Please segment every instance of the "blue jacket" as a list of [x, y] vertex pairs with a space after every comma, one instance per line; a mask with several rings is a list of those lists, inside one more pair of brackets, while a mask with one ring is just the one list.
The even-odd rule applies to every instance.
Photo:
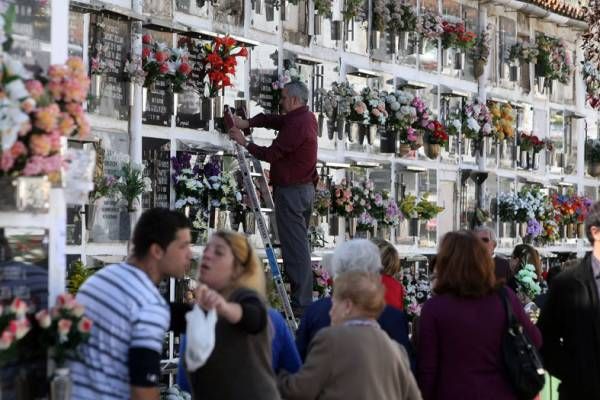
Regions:
[[[290, 373], [296, 373], [299, 369], [301, 365], [301, 360], [290, 331], [287, 326], [285, 321], [280, 312], [275, 309], [269, 307], [268, 310], [271, 325], [274, 331], [272, 342], [272, 366], [277, 375], [282, 368]], [[183, 362], [185, 353], [186, 343], [185, 335], [181, 335], [179, 354], [179, 361], [176, 382], [180, 388], [188, 392], [191, 391]]]
[[[296, 333], [296, 344], [299, 353], [303, 361], [305, 360], [310, 342], [320, 329], [330, 326], [331, 322], [329, 314], [332, 304], [331, 297], [326, 297], [316, 301], [305, 309], [300, 325]], [[415, 365], [415, 356], [413, 347], [408, 336], [408, 322], [403, 312], [387, 305], [378, 320], [381, 327], [392, 339], [404, 346], [409, 356], [413, 370]]]

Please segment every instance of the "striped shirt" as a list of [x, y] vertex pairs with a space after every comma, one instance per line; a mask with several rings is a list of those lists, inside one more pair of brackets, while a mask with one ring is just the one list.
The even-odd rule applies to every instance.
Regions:
[[170, 315], [168, 305], [146, 273], [138, 268], [125, 263], [108, 266], [96, 273], [86, 281], [77, 294], [77, 299], [85, 308], [85, 315], [94, 322], [89, 341], [79, 347], [81, 351], [81, 361], [72, 361], [70, 365], [73, 383], [73, 399], [130, 399], [128, 356], [129, 348], [145, 348], [161, 353], [165, 334], [169, 327]]

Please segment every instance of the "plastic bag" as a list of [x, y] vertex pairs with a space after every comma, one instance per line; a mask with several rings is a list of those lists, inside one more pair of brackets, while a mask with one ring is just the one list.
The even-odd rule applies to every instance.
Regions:
[[207, 314], [197, 306], [199, 305], [194, 305], [193, 309], [186, 314], [187, 327], [186, 328], [186, 336], [187, 344], [185, 352], [185, 359], [187, 370], [193, 372], [205, 364], [213, 350], [215, 343], [215, 327], [217, 320], [216, 310], [209, 310]]

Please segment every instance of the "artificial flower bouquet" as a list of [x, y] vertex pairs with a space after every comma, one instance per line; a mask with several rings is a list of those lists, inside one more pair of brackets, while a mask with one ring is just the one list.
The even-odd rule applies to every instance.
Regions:
[[373, 14], [372, 15], [372, 20], [373, 26], [377, 31], [384, 32], [386, 28], [391, 21], [391, 13], [388, 7], [388, 0], [373, 0], [372, 5]]
[[173, 92], [178, 93], [183, 91], [192, 70], [192, 66], [189, 61], [189, 47], [191, 43], [188, 38], [181, 38], [177, 47], [171, 48], [167, 44], [156, 41], [151, 34], [147, 33], [142, 36], [142, 68], [145, 73], [143, 87], [149, 87], [158, 79], [163, 79], [168, 81], [172, 86]]
[[366, 209], [357, 217], [357, 223], [356, 230], [362, 232], [373, 232], [376, 225], [376, 220], [370, 214]]
[[351, 189], [344, 178], [340, 183], [334, 186], [331, 192], [332, 194], [332, 199], [331, 203], [333, 212], [341, 217], [345, 217], [353, 215], [354, 208], [353, 197]]
[[417, 17], [413, 8], [409, 5], [400, 3], [402, 2], [393, 1], [388, 3], [388, 7], [390, 11], [390, 19], [388, 26], [390, 32], [398, 34], [404, 32], [415, 32], [417, 29]]
[[365, 180], [356, 185], [352, 186], [351, 189], [353, 205], [354, 205], [352, 215], [350, 215], [354, 217], [358, 217], [365, 211], [370, 212], [373, 202], [375, 195], [373, 182], [369, 180]]
[[31, 324], [27, 317], [28, 307], [24, 300], [19, 298], [14, 298], [10, 305], [3, 307], [0, 304], [0, 365], [18, 358], [22, 345], [21, 340], [28, 334], [31, 329]]
[[528, 301], [533, 301], [537, 295], [541, 294], [541, 288], [538, 282], [537, 274], [535, 268], [532, 264], [526, 264], [516, 273], [515, 277], [518, 287], [518, 291], [520, 292], [530, 300]]
[[390, 196], [388, 192], [384, 191], [385, 192], [375, 192], [372, 201], [370, 214], [376, 220], [378, 225], [393, 226], [398, 226], [402, 218], [402, 215], [396, 203]]
[[439, 15], [430, 12], [426, 12], [419, 17], [418, 30], [422, 37], [430, 39], [438, 39], [444, 33], [443, 20]]
[[467, 30], [463, 22], [458, 22], [442, 21], [443, 32], [441, 36], [442, 42], [442, 47], [445, 49], [453, 48], [459, 50], [468, 50], [475, 47], [477, 35], [473, 32]]
[[429, 221], [435, 218], [438, 214], [444, 210], [444, 207], [438, 206], [436, 203], [429, 201], [429, 193], [423, 193], [420, 200], [415, 206], [415, 211], [417, 214], [419, 219], [425, 221]]
[[233, 85], [230, 78], [236, 73], [237, 57], [248, 57], [248, 51], [246, 47], [239, 46], [236, 40], [227, 35], [223, 37], [216, 37], [212, 42], [199, 45], [199, 51], [203, 66], [202, 73], [200, 80], [206, 84], [206, 89], [202, 92], [209, 97], [216, 97], [225, 88]]
[[37, 80], [19, 62], [5, 54], [0, 54], [0, 123], [1, 143], [0, 176], [35, 176], [48, 175], [52, 181], [58, 181], [64, 162], [61, 151], [61, 137], [86, 137], [90, 131], [90, 125], [83, 108], [83, 103], [87, 97], [90, 82], [87, 76], [83, 62], [80, 58], [72, 57], [67, 60], [66, 64], [50, 66], [46, 75]]
[[443, 146], [448, 143], [449, 137], [443, 124], [436, 120], [434, 120], [428, 124], [426, 128], [424, 137], [424, 141], [430, 144], [437, 144]]
[[386, 109], [385, 97], [381, 97], [379, 91], [366, 87], [361, 92], [361, 96], [362, 100], [366, 106], [368, 111], [369, 119], [369, 124], [384, 126], [388, 117], [388, 113]]
[[462, 132], [467, 138], [479, 141], [485, 137], [491, 135], [492, 131], [492, 117], [487, 106], [477, 100], [472, 100], [474, 101], [467, 102], [464, 108]]
[[330, 190], [323, 183], [319, 183], [315, 191], [314, 204], [313, 208], [316, 213], [321, 216], [326, 216], [329, 214], [329, 210], [331, 205], [331, 200], [332, 194]]
[[514, 111], [512, 107], [509, 103], [501, 104], [494, 102], [489, 102], [489, 110], [492, 117], [493, 135], [497, 141], [501, 141], [505, 139], [510, 139], [514, 138]]
[[197, 208], [198, 207], [205, 207], [207, 203], [207, 194], [204, 188], [204, 172], [200, 165], [197, 164], [192, 167], [191, 162], [191, 153], [181, 152], [176, 156], [172, 158], [171, 161], [173, 170], [172, 179], [176, 195], [175, 200], [175, 209], [182, 210], [187, 207]]
[[348, 121], [361, 124], [368, 124], [371, 118], [369, 109], [367, 105], [363, 100], [362, 96], [359, 95], [354, 98], [350, 108], [350, 112], [347, 117]]
[[150, 177], [143, 177], [143, 168], [128, 162], [121, 167], [115, 186], [115, 192], [119, 198], [125, 202], [127, 207], [127, 211], [132, 212], [136, 210], [135, 201], [139, 202], [139, 197], [144, 193], [152, 191], [152, 183]]
[[488, 60], [491, 52], [491, 33], [493, 30], [492, 26], [490, 24], [476, 37], [474, 46], [472, 47], [471, 52], [472, 56], [475, 61], [479, 61], [485, 64]]
[[330, 275], [326, 268], [320, 263], [313, 263], [312, 267], [313, 277], [313, 291], [318, 293], [319, 298], [326, 297], [330, 296], [332, 291], [333, 279]]
[[330, 90], [320, 89], [320, 93], [322, 97], [322, 110], [329, 119], [344, 119], [349, 117], [352, 112], [353, 107], [357, 94], [349, 83], [346, 81], [341, 83], [333, 82]]
[[522, 64], [529, 63], [536, 63], [539, 52], [537, 47], [535, 44], [531, 44], [527, 42], [519, 42], [510, 47], [509, 52], [508, 59], [513, 62], [518, 62]]
[[538, 51], [536, 66], [536, 76], [545, 77], [550, 80], [557, 80], [565, 85], [570, 78], [573, 67], [570, 56], [563, 41], [559, 39], [549, 37], [545, 35], [539, 35], [536, 39], [536, 43]]
[[545, 145], [544, 141], [539, 139], [537, 135], [529, 134], [523, 132], [520, 136], [520, 147], [521, 151], [531, 151], [537, 153], [544, 149]]
[[382, 92], [385, 102], [388, 115], [387, 122], [387, 127], [394, 131], [401, 131], [406, 129], [416, 122], [417, 118], [417, 109], [412, 106], [412, 102], [415, 97], [412, 93], [404, 91], [398, 90], [391, 93]]

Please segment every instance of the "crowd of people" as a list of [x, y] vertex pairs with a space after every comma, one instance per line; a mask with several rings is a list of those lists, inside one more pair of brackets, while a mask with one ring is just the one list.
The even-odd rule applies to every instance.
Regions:
[[[555, 275], [545, 296], [527, 301], [541, 302], [542, 311], [536, 327], [512, 288], [518, 289], [513, 277], [525, 263], [532, 264], [542, 280], [540, 257], [531, 245], [516, 246], [507, 276], [497, 277], [499, 270], [490, 250], [496, 243], [489, 229], [447, 232], [439, 245], [432, 274], [432, 297], [426, 302], [409, 338], [409, 326], [401, 304], [402, 286], [395, 278], [401, 260], [394, 246], [385, 241], [349, 240], [336, 247], [329, 266], [334, 277], [333, 296], [318, 300], [305, 309], [294, 341], [279, 312], [267, 306], [265, 272], [246, 236], [221, 230], [212, 235], [202, 255], [194, 304], [204, 311], [215, 310], [214, 342], [202, 366], [189, 370], [183, 345], [178, 383], [199, 399], [520, 399], [508, 375], [502, 343], [509, 324], [500, 292], [506, 293], [510, 308], [530, 342], [541, 351], [546, 370], [560, 380], [560, 399], [600, 399], [600, 385], [596, 379], [600, 361], [597, 320], [600, 279], [600, 202], [592, 207], [586, 221], [586, 231], [594, 250], [578, 266]], [[82, 345], [81, 359], [71, 361], [75, 398], [109, 398], [158, 399], [162, 341], [166, 331], [185, 332], [186, 314], [190, 306], [168, 305], [155, 287], [163, 277], [182, 277], [191, 259], [189, 226], [186, 218], [174, 211], [154, 208], [143, 213], [132, 235], [133, 252], [128, 261], [104, 268], [84, 283], [77, 297], [95, 324], [89, 343]]]

